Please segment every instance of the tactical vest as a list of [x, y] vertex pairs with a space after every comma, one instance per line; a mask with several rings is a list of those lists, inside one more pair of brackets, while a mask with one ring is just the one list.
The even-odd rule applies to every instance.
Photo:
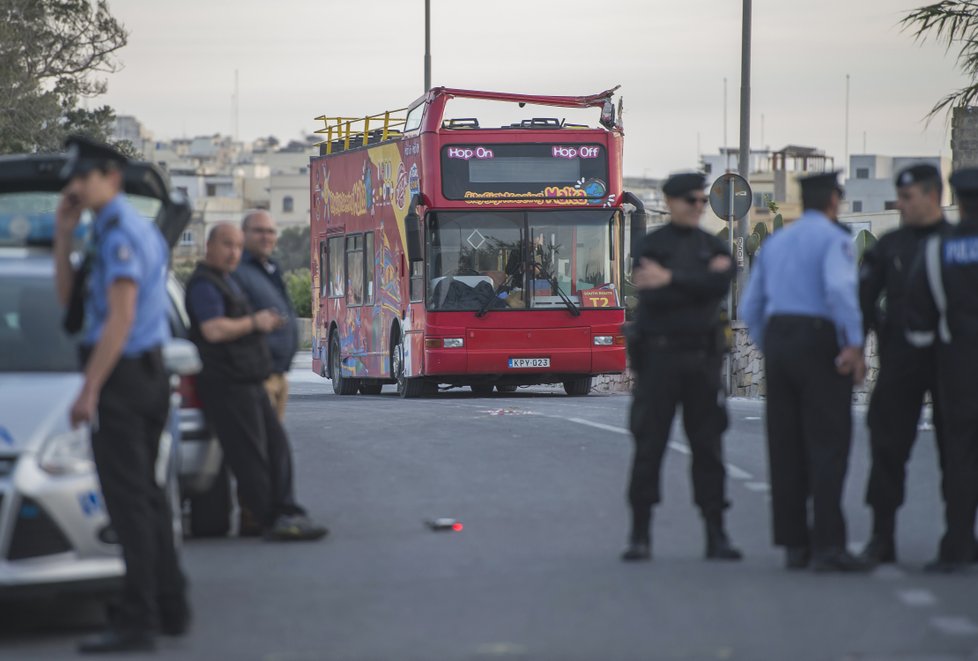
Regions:
[[[256, 383], [264, 381], [271, 374], [271, 356], [265, 339], [260, 332], [255, 331], [229, 342], [211, 343], [204, 338], [198, 321], [193, 312], [188, 310], [191, 320], [189, 336], [197, 347], [203, 364], [202, 375], [216, 377], [239, 383]], [[187, 284], [188, 291], [196, 281], [207, 281], [214, 285], [221, 294], [225, 309], [224, 317], [235, 319], [250, 316], [253, 312], [247, 298], [231, 289], [222, 273], [200, 262]]]

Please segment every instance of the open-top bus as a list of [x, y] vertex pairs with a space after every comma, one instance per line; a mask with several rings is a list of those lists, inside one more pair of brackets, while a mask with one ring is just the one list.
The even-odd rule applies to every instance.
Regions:
[[[435, 88], [407, 108], [366, 117], [322, 117], [320, 155], [310, 160], [312, 289], [314, 318], [313, 369], [331, 380], [337, 394], [378, 394], [385, 383], [395, 383], [401, 396], [413, 397], [436, 392], [439, 384], [470, 387], [474, 392], [513, 391], [520, 385], [562, 383], [568, 395], [587, 395], [595, 375], [623, 372], [625, 365], [621, 284], [624, 276], [625, 236], [623, 202], [633, 203], [644, 216], [640, 201], [621, 190], [622, 132], [612, 100], [614, 90], [583, 97], [525, 95]], [[455, 98], [601, 111], [597, 126], [570, 124], [561, 119], [533, 117], [500, 127], [483, 126], [476, 117], [446, 117], [446, 109]]]

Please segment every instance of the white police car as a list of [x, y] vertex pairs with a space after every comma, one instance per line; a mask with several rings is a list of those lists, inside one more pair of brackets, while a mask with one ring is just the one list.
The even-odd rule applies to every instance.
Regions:
[[[124, 568], [100, 493], [87, 428], [69, 429], [68, 411], [81, 386], [76, 341], [61, 330], [62, 311], [55, 294], [51, 248], [63, 157], [53, 155], [0, 157], [0, 597], [17, 596], [25, 592], [113, 588], [123, 576]], [[181, 527], [179, 484], [206, 491], [220, 470], [221, 456], [216, 440], [207, 432], [199, 410], [181, 407], [181, 394], [200, 365], [196, 350], [185, 338], [185, 315], [180, 287], [174, 281], [168, 284], [175, 339], [164, 348], [164, 358], [174, 382], [170, 424], [162, 436], [156, 477], [166, 486], [174, 511], [174, 527]], [[150, 164], [131, 163], [125, 172], [126, 190], [135, 206], [156, 221], [172, 247], [190, 218], [187, 203], [171, 196], [161, 172]], [[181, 434], [196, 440], [181, 443]]]

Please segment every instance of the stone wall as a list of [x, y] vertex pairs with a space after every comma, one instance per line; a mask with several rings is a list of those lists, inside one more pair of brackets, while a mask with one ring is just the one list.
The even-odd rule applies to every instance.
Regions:
[[[733, 322], [733, 348], [729, 356], [733, 363], [733, 384], [731, 396], [736, 397], [757, 398], [766, 396], [766, 386], [764, 378], [764, 358], [749, 338], [743, 322]], [[867, 374], [864, 383], [854, 389], [853, 398], [854, 403], [863, 404], [867, 403], [877, 376], [879, 364], [875, 335], [870, 334], [866, 344]]]
[[951, 140], [952, 156], [952, 169], [956, 170], [965, 167], [973, 167], [978, 166], [978, 107], [959, 107], [953, 109], [952, 118]]

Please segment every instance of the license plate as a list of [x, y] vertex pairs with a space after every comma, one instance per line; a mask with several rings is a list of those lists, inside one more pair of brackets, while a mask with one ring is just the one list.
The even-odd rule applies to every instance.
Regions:
[[536, 368], [550, 368], [550, 358], [509, 358], [509, 368], [515, 369]]

